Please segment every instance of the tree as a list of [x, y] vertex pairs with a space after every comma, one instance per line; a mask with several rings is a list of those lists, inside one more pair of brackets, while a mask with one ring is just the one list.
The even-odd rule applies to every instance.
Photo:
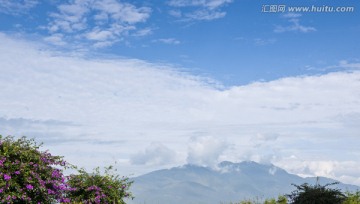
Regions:
[[68, 179], [68, 183], [72, 190], [68, 193], [68, 196], [73, 202], [101, 204], [105, 203], [114, 204], [125, 204], [123, 198], [133, 198], [129, 190], [132, 183], [127, 177], [120, 177], [112, 171], [114, 170], [112, 166], [105, 168], [105, 174], [101, 175], [99, 167], [95, 169], [93, 173], [87, 173], [84, 169], [79, 170], [79, 174], [74, 175], [70, 175]]
[[46, 151], [40, 151], [41, 144], [39, 145], [32, 139], [29, 140], [25, 137], [15, 140], [12, 136], [2, 137], [0, 134], [0, 203], [49, 203], [68, 202], [70, 201], [63, 196], [67, 193], [68, 189], [63, 172], [64, 169], [72, 166], [68, 164], [59, 156], [54, 156]]
[[332, 185], [338, 184], [338, 182], [328, 184], [324, 185], [320, 185], [317, 181], [317, 184], [313, 185], [310, 185], [306, 183], [299, 185], [291, 184], [297, 188], [297, 189], [292, 192], [291, 194], [287, 195], [291, 204], [341, 204], [344, 200], [345, 202], [346, 196], [338, 189], [333, 189], [328, 187]]

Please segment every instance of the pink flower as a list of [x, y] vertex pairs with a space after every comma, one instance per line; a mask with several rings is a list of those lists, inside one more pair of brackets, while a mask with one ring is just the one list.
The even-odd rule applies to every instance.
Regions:
[[4, 158], [0, 160], [0, 166], [3, 166], [3, 164], [6, 160], [6, 158]]
[[32, 190], [33, 188], [34, 187], [30, 184], [27, 184], [26, 187], [28, 190]]
[[6, 174], [4, 174], [4, 180], [8, 181], [9, 180], [11, 179], [11, 176]]

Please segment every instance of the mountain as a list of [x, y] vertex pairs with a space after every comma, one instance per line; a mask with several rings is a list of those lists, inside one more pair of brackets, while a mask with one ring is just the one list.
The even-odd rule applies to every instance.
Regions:
[[[235, 202], [245, 199], [277, 197], [279, 195], [289, 193], [295, 189], [292, 183], [300, 185], [306, 182], [312, 184], [316, 183], [316, 178], [303, 178], [293, 174], [290, 174], [284, 170], [271, 164], [261, 164], [250, 161], [235, 163], [224, 161], [219, 164], [218, 168], [214, 169], [193, 165], [186, 165], [169, 169], [165, 169], [156, 171], [134, 178], [134, 183], [131, 189], [135, 197], [135, 199], [127, 203], [132, 204], [215, 204]], [[343, 184], [332, 186], [345, 190], [355, 191], [360, 188], [358, 186]], [[335, 180], [327, 178], [319, 178], [320, 184], [333, 183]]]

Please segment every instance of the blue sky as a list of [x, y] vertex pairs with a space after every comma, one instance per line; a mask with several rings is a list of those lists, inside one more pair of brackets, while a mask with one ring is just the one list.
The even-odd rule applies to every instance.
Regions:
[[[173, 64], [186, 68], [193, 73], [210, 76], [226, 85], [237, 85], [259, 80], [270, 80], [282, 77], [306, 74], [323, 73], [323, 67], [332, 66], [342, 60], [358, 61], [358, 57], [360, 40], [358, 36], [360, 29], [358, 22], [359, 14], [356, 10], [357, 2], [353, 0], [341, 1], [294, 1], [249, 0], [233, 1], [228, 0], [208, 1], [140, 1], [121, 2], [127, 5], [128, 14], [123, 16], [115, 14], [122, 11], [118, 4], [110, 8], [113, 1], [104, 2], [109, 8], [100, 6], [101, 3], [88, 3], [92, 1], [54, 1], [1, 1], [13, 3], [3, 3], [1, 15], [1, 31], [20, 33], [32, 39], [44, 40], [50, 44], [60, 45], [56, 49], [87, 49], [99, 53]], [[331, 13], [321, 12], [299, 13], [281, 12], [266, 13], [260, 11], [264, 5], [309, 6], [329, 6], [354, 7], [354, 12]]]
[[[26, 135], [45, 142], [46, 148], [61, 155], [71, 162], [89, 168], [111, 164], [116, 161], [125, 174], [141, 174], [156, 169], [191, 163], [213, 167], [218, 161], [227, 160], [234, 161], [251, 160], [273, 163], [293, 173], [305, 176], [313, 175], [326, 176], [346, 182], [360, 185], [360, 140], [359, 136], [360, 108], [360, 26], [357, 0], [335, 1], [290, 0], [191, 0], [145, 1], [93, 0], [50, 0], [46, 1], [30, 0], [0, 0], [0, 125], [3, 135]], [[270, 5], [290, 7], [315, 7], [353, 8], [351, 12], [261, 12]]]

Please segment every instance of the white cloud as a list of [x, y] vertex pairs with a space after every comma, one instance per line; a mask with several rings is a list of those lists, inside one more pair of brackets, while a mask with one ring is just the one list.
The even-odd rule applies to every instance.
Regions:
[[51, 12], [50, 17], [54, 20], [49, 23], [49, 27], [48, 28], [51, 33], [58, 32], [62, 32], [71, 33], [86, 29], [87, 25], [87, 21], [86, 14], [90, 12], [89, 5], [89, 1], [74, 1], [74, 3], [64, 4], [59, 5], [58, 8], [58, 13], [52, 13]]
[[358, 70], [360, 69], [360, 65], [359, 60], [356, 59], [352, 61], [346, 60], [341, 60], [335, 65], [333, 65], [325, 66], [326, 63], [321, 61], [320, 62], [319, 64], [323, 64], [323, 66], [321, 67], [306, 66], [308, 70], [314, 70], [323, 72], [334, 71], [346, 71], [346, 70], [350, 71], [354, 70]]
[[100, 41], [93, 44], [94, 49], [95, 48], [101, 48], [108, 47], [114, 44], [116, 41]]
[[254, 44], [257, 46], [263, 46], [273, 44], [278, 40], [272, 38], [270, 39], [255, 38], [254, 40]]
[[222, 18], [226, 15], [226, 12], [222, 12], [209, 10], [201, 9], [203, 10], [197, 10], [191, 13], [186, 13], [185, 15], [188, 19], [197, 20], [212, 20]]
[[176, 160], [176, 153], [172, 150], [161, 143], [157, 143], [153, 142], [147, 147], [146, 147], [145, 151], [141, 151], [136, 154], [132, 156], [131, 161], [132, 164], [141, 165], [145, 165], [143, 164], [150, 165], [162, 165], [172, 163]]
[[[246, 158], [266, 162], [271, 162], [299, 174], [321, 174], [356, 183], [350, 179], [360, 176], [357, 166], [360, 166], [359, 134], [360, 128], [358, 124], [360, 112], [360, 72], [356, 70], [312, 76], [289, 77], [266, 82], [256, 82], [241, 86], [219, 88], [207, 79], [181, 72], [169, 65], [150, 63], [134, 59], [100, 59], [93, 55], [82, 57], [47, 50], [45, 46], [0, 34], [0, 88], [0, 117], [7, 120], [0, 120], [1, 134], [29, 135], [45, 141], [45, 147], [55, 154], [62, 155], [72, 163], [90, 168], [110, 164], [114, 161], [124, 161], [121, 165], [124, 174], [144, 173], [151, 169], [160, 168], [172, 159], [165, 158], [163, 152], [170, 150], [176, 152], [174, 162], [180, 165], [187, 161], [207, 165], [222, 160], [238, 161]], [[65, 121], [78, 126], [68, 125], [56, 126], [45, 123], [33, 123], [27, 127], [10, 125], [8, 121], [13, 121], [19, 118], [29, 121]], [[141, 161], [145, 165], [132, 165], [130, 159], [137, 154], [143, 157], [147, 151], [154, 155]], [[331, 161], [335, 164], [322, 163], [316, 167], [316, 161]], [[154, 141], [162, 142], [146, 147]], [[355, 63], [347, 61], [348, 66]]]
[[211, 9], [215, 9], [225, 5], [233, 2], [233, 0], [170, 0], [168, 3], [170, 6], [179, 7], [197, 6], [201, 7], [205, 7]]
[[214, 9], [222, 6], [233, 2], [233, 0], [210, 0], [206, 1], [206, 6], [211, 9]]
[[300, 25], [299, 20], [300, 19], [292, 19], [288, 21], [293, 24], [292, 25], [284, 27], [285, 26], [277, 26], [274, 30], [274, 32], [279, 33], [292, 31], [297, 32], [301, 32], [306, 33], [316, 31], [316, 28], [313, 27]]
[[274, 32], [278, 33], [287, 32], [300, 32], [305, 33], [317, 31], [318, 30], [314, 27], [301, 25], [300, 23], [300, 19], [301, 15], [299, 14], [290, 13], [288, 14], [283, 15], [284, 18], [288, 19], [288, 22], [291, 24], [287, 26], [281, 26], [279, 25], [275, 27]]
[[353, 69], [360, 69], [360, 63], [351, 63], [346, 60], [342, 60], [341, 62], [340, 60], [338, 67], [345, 68], [350, 69], [348, 68]]
[[64, 36], [63, 34], [57, 33], [58, 34], [54, 34], [44, 38], [45, 41], [55, 45], [62, 46], [66, 45], [67, 43], [63, 40]]
[[51, 19], [46, 29], [52, 34], [56, 33], [56, 34], [60, 33], [64, 35], [68, 38], [78, 43], [82, 43], [83, 38], [93, 41], [97, 41], [93, 44], [96, 45], [109, 46], [119, 41], [121, 37], [128, 35], [130, 31], [135, 30], [135, 36], [138, 29], [135, 25], [146, 21], [150, 17], [151, 9], [147, 7], [136, 7], [132, 4], [120, 2], [116, 0], [78, 0], [74, 1], [66, 1], [69, 3], [64, 3], [58, 6], [58, 11], [50, 14]]
[[34, 8], [39, 2], [38, 0], [0, 0], [0, 14], [1, 12], [3, 13], [13, 15], [17, 15], [21, 14], [28, 13], [30, 9]]
[[105, 40], [114, 38], [113, 32], [106, 30], [102, 30], [98, 28], [96, 28], [91, 31], [87, 33], [86, 34], [87, 39], [97, 41], [105, 41]]
[[360, 179], [359, 181], [358, 173], [360, 169], [359, 165], [360, 163], [358, 162], [346, 160], [341, 161], [331, 160], [321, 160], [314, 158], [311, 160], [301, 160], [296, 157], [290, 158], [285, 158], [277, 165], [281, 165], [286, 168], [292, 173], [299, 174], [300, 176], [307, 177], [321, 176], [335, 179], [345, 183], [350, 183], [358, 185], [360, 184]]
[[287, 18], [300, 18], [302, 15], [298, 13], [287, 13], [282, 16], [282, 17]]
[[172, 16], [177, 17], [178, 18], [182, 16], [182, 12], [179, 10], [170, 10], [168, 13]]
[[92, 6], [92, 10], [93, 9], [100, 12], [100, 13], [104, 13], [108, 14], [111, 18], [111, 19], [116, 21], [119, 22], [123, 22], [131, 24], [133, 24], [146, 21], [149, 17], [151, 10], [151, 9], [147, 7], [143, 7], [137, 8], [133, 5], [128, 3], [120, 3], [119, 1], [115, 0], [96, 0]]
[[132, 35], [139, 37], [150, 35], [153, 33], [154, 29], [150, 28], [145, 28], [140, 30], [139, 30], [135, 33]]
[[[226, 15], [226, 11], [222, 11], [222, 7], [233, 2], [232, 0], [171, 0], [167, 3], [173, 7], [178, 8], [178, 10], [172, 10], [168, 13], [175, 17], [181, 18], [183, 17], [185, 21], [192, 20], [208, 20], [206, 21], [222, 18]], [[183, 13], [181, 10], [182, 8], [188, 8], [183, 10], [185, 11]], [[189, 11], [189, 7], [190, 9], [192, 11]]]
[[188, 153], [187, 162], [191, 164], [214, 167], [215, 166], [220, 162], [219, 159], [223, 152], [228, 148], [228, 144], [224, 141], [214, 137], [205, 136], [201, 137], [195, 137], [190, 140], [188, 148]]
[[153, 40], [153, 42], [159, 42], [167, 44], [172, 44], [176, 45], [181, 43], [180, 41], [174, 38], [160, 38], [162, 39]]

